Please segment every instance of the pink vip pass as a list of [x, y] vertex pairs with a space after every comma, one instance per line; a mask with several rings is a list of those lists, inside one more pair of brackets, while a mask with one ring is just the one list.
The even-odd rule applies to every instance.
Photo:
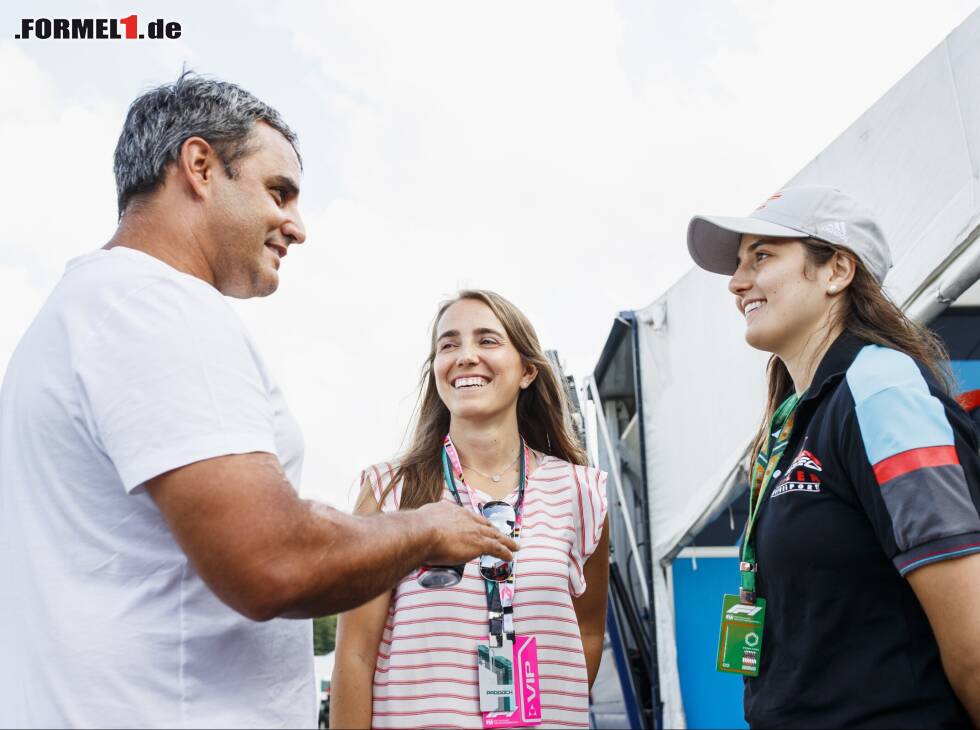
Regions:
[[507, 728], [533, 726], [542, 723], [541, 702], [538, 674], [538, 666], [536, 636], [516, 636], [514, 642], [514, 672], [515, 710], [511, 712], [484, 712], [484, 728]]

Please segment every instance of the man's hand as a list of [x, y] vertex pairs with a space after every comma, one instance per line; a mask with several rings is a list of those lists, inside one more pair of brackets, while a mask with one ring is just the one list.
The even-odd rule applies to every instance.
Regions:
[[482, 517], [476, 515], [470, 510], [445, 501], [425, 505], [414, 512], [419, 522], [419, 529], [429, 536], [423, 560], [424, 565], [459, 565], [481, 555], [490, 555], [509, 562], [513, 559], [512, 551], [518, 551], [517, 543], [503, 534]]

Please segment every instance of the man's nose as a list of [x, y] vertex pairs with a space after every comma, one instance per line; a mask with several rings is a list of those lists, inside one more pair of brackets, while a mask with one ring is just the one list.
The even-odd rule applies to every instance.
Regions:
[[297, 212], [296, 214], [288, 219], [281, 227], [281, 231], [288, 243], [303, 243], [306, 239], [306, 234], [305, 227], [300, 216]]

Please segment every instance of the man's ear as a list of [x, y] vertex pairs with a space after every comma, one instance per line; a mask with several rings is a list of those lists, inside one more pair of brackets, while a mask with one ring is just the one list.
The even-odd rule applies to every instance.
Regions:
[[182, 143], [177, 163], [177, 174], [179, 179], [195, 197], [204, 198], [209, 194], [216, 174], [223, 174], [223, 164], [214, 149], [207, 141], [200, 137], [190, 137]]

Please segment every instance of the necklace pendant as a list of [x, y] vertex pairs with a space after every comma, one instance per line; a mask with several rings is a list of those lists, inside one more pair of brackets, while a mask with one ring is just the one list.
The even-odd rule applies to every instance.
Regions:
[[497, 483], [501, 482], [502, 476], [498, 474], [499, 475], [492, 475], [491, 478], [493, 482]]

